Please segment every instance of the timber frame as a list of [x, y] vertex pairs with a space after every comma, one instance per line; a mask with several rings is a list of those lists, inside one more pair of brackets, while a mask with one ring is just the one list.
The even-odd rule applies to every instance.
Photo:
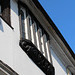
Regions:
[[31, 59], [43, 72], [47, 75], [55, 75], [55, 70], [52, 64], [48, 62], [48, 61], [41, 53], [31, 41], [26, 39], [20, 40], [19, 46], [20, 44], [20, 46], [23, 50], [29, 57], [30, 59], [31, 57]]

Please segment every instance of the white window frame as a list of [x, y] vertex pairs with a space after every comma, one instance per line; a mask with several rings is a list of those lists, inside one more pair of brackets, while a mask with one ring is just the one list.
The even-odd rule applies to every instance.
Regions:
[[[47, 58], [50, 63], [51, 63], [51, 57], [50, 46], [50, 42], [49, 44], [50, 40], [48, 39], [47, 38], [46, 34], [45, 34], [46, 46], [47, 54]], [[49, 38], [49, 37], [48, 36], [48, 38]]]
[[32, 19], [30, 15], [28, 16], [30, 19], [30, 23], [29, 28], [30, 26], [30, 32], [31, 36], [30, 37], [33, 44], [35, 44], [35, 42], [34, 37], [35, 39], [34, 34], [33, 28], [34, 30], [32, 22]]
[[37, 39], [36, 35], [36, 32], [37, 30], [35, 21], [33, 19], [33, 30], [34, 42], [35, 46], [37, 46], [37, 42], [36, 37]]
[[43, 55], [46, 56], [45, 53], [44, 41], [44, 39], [42, 35], [42, 30], [39, 26], [39, 33], [41, 40], [41, 44]]
[[35, 23], [35, 28], [36, 40], [38, 51], [39, 49], [41, 53], [40, 43], [39, 39], [39, 35], [37, 25], [35, 21], [34, 25]]

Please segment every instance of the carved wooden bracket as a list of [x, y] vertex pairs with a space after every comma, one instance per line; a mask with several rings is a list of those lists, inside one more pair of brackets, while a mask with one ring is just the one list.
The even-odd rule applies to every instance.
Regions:
[[55, 71], [53, 65], [50, 63], [49, 62], [41, 53], [33, 43], [29, 40], [25, 40], [27, 39], [23, 40], [20, 40], [20, 45], [24, 52], [26, 52], [26, 53], [37, 66], [47, 75], [54, 75], [55, 73]]

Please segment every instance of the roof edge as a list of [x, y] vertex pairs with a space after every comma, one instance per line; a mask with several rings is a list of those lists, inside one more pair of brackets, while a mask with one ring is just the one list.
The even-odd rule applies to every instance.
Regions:
[[36, 6], [42, 13], [47, 20], [55, 31], [56, 33], [62, 41], [67, 48], [74, 59], [75, 61], [75, 55], [73, 51], [64, 38], [54, 23], [49, 16], [41, 5], [38, 0], [32, 0]]

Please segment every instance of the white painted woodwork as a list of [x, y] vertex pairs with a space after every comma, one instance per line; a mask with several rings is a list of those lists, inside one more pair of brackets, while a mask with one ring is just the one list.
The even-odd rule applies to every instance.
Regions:
[[44, 42], [43, 38], [42, 34], [43, 36], [41, 28], [39, 26], [39, 32], [41, 33], [39, 33], [41, 40], [41, 45], [43, 54], [45, 57], [45, 53]]
[[26, 20], [26, 27], [27, 39], [30, 40], [31, 40], [31, 32], [29, 22], [30, 24], [29, 17], [27, 14], [26, 17], [27, 15]]
[[[19, 22], [22, 22], [22, 17], [23, 19], [24, 17], [23, 24], [21, 23], [20, 27], [21, 27], [20, 33], [21, 32], [20, 36], [23, 38], [26, 38], [26, 34], [25, 27], [26, 29], [25, 25], [25, 21], [26, 15], [25, 11], [23, 7], [21, 7], [20, 11], [24, 13], [22, 13], [20, 14], [21, 18], [21, 21]], [[23, 15], [22, 16], [22, 14], [23, 14]]]
[[50, 63], [51, 63], [51, 56], [50, 53], [51, 55], [50, 50], [50, 46], [49, 41], [51, 40], [47, 40], [47, 36], [45, 34], [45, 41], [47, 54], [47, 58]]
[[39, 33], [38, 32], [36, 23], [35, 22], [35, 27], [36, 39], [37, 46], [38, 50], [40, 50], [41, 51], [39, 38]]
[[29, 14], [30, 22], [30, 31], [32, 31], [28, 33], [31, 33], [31, 40], [33, 44], [35, 44], [34, 40], [35, 42], [34, 37], [33, 26], [31, 16]]
[[44, 50], [46, 59], [48, 59], [47, 51], [46, 44], [46, 37], [45, 32], [42, 37], [43, 41]]
[[34, 44], [37, 48], [37, 44], [36, 35], [36, 31], [35, 20], [32, 26], [33, 26], [33, 32], [34, 40]]

